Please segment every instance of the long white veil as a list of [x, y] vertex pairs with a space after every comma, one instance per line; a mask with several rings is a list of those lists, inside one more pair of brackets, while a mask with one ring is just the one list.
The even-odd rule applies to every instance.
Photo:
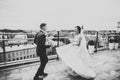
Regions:
[[80, 43], [81, 43], [80, 46], [80, 56], [82, 56], [83, 63], [87, 66], [89, 66], [90, 61], [91, 59], [86, 46], [87, 42], [85, 36], [83, 32], [84, 32], [84, 29], [81, 30], [81, 34], [80, 34], [82, 39]]

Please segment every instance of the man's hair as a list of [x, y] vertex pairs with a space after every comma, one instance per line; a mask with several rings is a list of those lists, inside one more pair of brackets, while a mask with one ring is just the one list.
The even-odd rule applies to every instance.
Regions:
[[40, 26], [41, 29], [47, 25], [46, 23], [41, 23]]

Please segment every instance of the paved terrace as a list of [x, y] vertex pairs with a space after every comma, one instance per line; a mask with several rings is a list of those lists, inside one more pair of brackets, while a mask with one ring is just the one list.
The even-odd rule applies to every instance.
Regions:
[[[0, 70], [0, 80], [33, 80], [34, 75], [36, 72], [39, 66], [39, 62], [36, 63], [28, 64], [27, 64], [20, 66], [13, 67], [9, 68], [7, 68]], [[67, 68], [65, 64], [60, 60], [53, 59], [55, 60], [49, 60], [49, 61], [46, 67], [45, 71], [48, 72], [49, 76], [43, 79], [44, 80], [88, 80], [83, 78], [82, 78], [78, 76], [77, 77], [73, 76], [70, 75], [70, 73]], [[108, 69], [106, 72], [106, 69], [103, 71], [104, 72], [98, 75], [97, 76], [94, 80], [120, 80], [120, 76], [119, 78], [120, 72], [120, 57], [119, 53], [120, 55], [120, 50], [105, 50], [101, 51], [97, 51], [99, 52], [95, 53], [95, 57], [97, 55], [102, 55], [107, 54], [115, 57], [116, 59], [117, 57], [117, 61], [116, 61], [118, 65], [119, 66], [114, 66], [118, 68], [117, 74], [114, 72], [110, 73], [106, 73], [110, 70]], [[105, 67], [104, 65], [103, 68]], [[108, 67], [109, 67], [108, 65], [107, 69]]]

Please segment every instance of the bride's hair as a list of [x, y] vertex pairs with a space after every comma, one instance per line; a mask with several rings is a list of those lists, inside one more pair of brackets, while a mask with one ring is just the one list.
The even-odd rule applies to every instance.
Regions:
[[78, 30], [79, 33], [81, 33], [81, 27], [80, 26], [76, 26]]

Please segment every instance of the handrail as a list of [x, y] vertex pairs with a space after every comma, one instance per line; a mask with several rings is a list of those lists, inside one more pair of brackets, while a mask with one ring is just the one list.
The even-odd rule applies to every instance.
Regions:
[[[4, 41], [3, 40], [5, 41], [12, 40], [34, 40], [34, 38], [28, 38], [26, 39], [0, 39], [0, 41]], [[57, 39], [57, 37], [56, 37], [47, 37], [47, 39], [54, 39], [52, 38]], [[70, 38], [68, 37], [59, 37], [62, 38]]]

